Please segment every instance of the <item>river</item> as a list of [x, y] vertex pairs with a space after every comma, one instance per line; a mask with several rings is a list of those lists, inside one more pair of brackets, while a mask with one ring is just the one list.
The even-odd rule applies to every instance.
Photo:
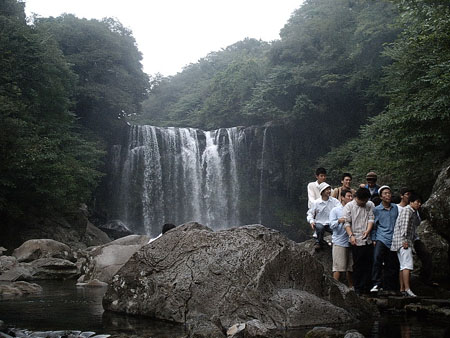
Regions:
[[[110, 334], [114, 337], [133, 337], [174, 338], [185, 337], [186, 333], [183, 326], [141, 317], [120, 315], [104, 311], [101, 304], [102, 298], [107, 288], [93, 288], [77, 287], [72, 279], [68, 281], [39, 281], [44, 291], [40, 294], [8, 299], [0, 299], [0, 318], [8, 328], [13, 327], [34, 331], [65, 330], [93, 331], [99, 334]], [[339, 327], [339, 329], [346, 330], [352, 328], [356, 329], [366, 337], [377, 338], [392, 338], [396, 337], [409, 338], [418, 337], [435, 338], [450, 337], [450, 332], [447, 322], [442, 320], [385, 312], [378, 318], [371, 321]], [[283, 332], [285, 338], [301, 338], [310, 328]]]

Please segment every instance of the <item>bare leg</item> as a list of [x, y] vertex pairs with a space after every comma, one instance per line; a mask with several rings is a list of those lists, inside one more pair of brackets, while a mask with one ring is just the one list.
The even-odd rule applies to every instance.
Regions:
[[338, 271], [334, 271], [333, 274], [333, 278], [338, 281], [339, 281], [340, 276], [340, 272]]
[[405, 291], [405, 288], [403, 278], [403, 271], [405, 270], [401, 270], [399, 273], [399, 277], [400, 289], [401, 292]]
[[346, 272], [346, 276], [348, 283], [349, 288], [353, 287], [352, 272], [348, 271]]
[[408, 269], [404, 269], [403, 271], [402, 269], [403, 281], [404, 285], [404, 289], [406, 290], [410, 289], [410, 270]]

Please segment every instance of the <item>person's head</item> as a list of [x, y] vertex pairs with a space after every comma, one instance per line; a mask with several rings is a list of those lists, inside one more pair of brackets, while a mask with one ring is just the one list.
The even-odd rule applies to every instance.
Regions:
[[415, 210], [419, 210], [421, 206], [422, 202], [422, 198], [417, 194], [413, 193], [409, 196], [409, 205]]
[[363, 207], [365, 206], [370, 198], [370, 191], [366, 188], [360, 188], [356, 191], [355, 196], [355, 201], [358, 206]]
[[409, 203], [409, 197], [413, 191], [411, 191], [413, 190], [406, 187], [404, 187], [400, 189], [400, 195], [401, 201], [405, 203]]
[[327, 176], [326, 169], [321, 167], [318, 167], [315, 172], [316, 178], [319, 184], [326, 181]]
[[349, 173], [344, 173], [342, 176], [341, 180], [342, 186], [346, 187], [344, 188], [350, 189], [350, 185], [352, 181], [352, 175]]
[[379, 188], [378, 192], [382, 202], [386, 206], [390, 204], [392, 199], [392, 192], [389, 186], [385, 185], [384, 185]]
[[164, 234], [168, 231], [176, 227], [175, 225], [170, 223], [167, 223], [163, 225], [162, 230], [162, 234]]
[[377, 174], [375, 172], [371, 171], [372, 172], [367, 173], [366, 178], [367, 183], [369, 187], [374, 187], [376, 183], [377, 179]]
[[351, 190], [347, 189], [342, 189], [340, 193], [342, 203], [344, 206], [348, 203], [353, 200], [353, 195]]
[[331, 192], [331, 186], [328, 184], [324, 182], [323, 182], [319, 184], [319, 191], [323, 200], [327, 200], [330, 196]]

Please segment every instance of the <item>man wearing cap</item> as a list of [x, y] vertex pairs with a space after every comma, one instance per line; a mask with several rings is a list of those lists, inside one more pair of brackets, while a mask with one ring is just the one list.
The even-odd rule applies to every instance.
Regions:
[[320, 250], [325, 243], [324, 238], [323, 240], [325, 230], [331, 233], [329, 225], [329, 216], [332, 209], [341, 204], [336, 198], [330, 197], [331, 191], [331, 186], [323, 181], [319, 186], [319, 190], [321, 197], [314, 201], [311, 207], [307, 213], [307, 220], [311, 226], [312, 229], [316, 231], [317, 235], [315, 247], [314, 246], [315, 250]]
[[350, 241], [353, 260], [353, 283], [357, 294], [365, 293], [369, 291], [371, 287], [371, 275], [373, 259], [373, 249], [372, 242], [369, 235], [372, 229], [374, 221], [374, 217], [373, 210], [374, 206], [373, 202], [369, 201], [370, 193], [368, 189], [364, 188], [360, 188], [356, 191], [354, 200], [346, 204], [343, 211], [343, 216], [345, 221], [344, 226]]
[[369, 189], [370, 195], [370, 201], [374, 202], [375, 206], [379, 204], [379, 186], [376, 184], [377, 180], [377, 175], [375, 172], [371, 171], [367, 173], [366, 178], [367, 184], [361, 184], [360, 187]]
[[[372, 231], [372, 239], [374, 242], [374, 261], [372, 271], [372, 278], [373, 286], [370, 291], [374, 293], [378, 292], [381, 287], [389, 291], [394, 292], [398, 289], [398, 281], [399, 261], [396, 252], [390, 250], [396, 221], [398, 216], [398, 208], [396, 204], [392, 203], [392, 192], [389, 186], [383, 185], [378, 190], [382, 203], [374, 208], [374, 214], [375, 218], [374, 227]], [[382, 276], [384, 277], [382, 282]]]

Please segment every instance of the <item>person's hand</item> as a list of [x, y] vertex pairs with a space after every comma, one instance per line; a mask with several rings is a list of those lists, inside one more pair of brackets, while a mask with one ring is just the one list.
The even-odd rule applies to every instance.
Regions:
[[345, 222], [345, 218], [343, 217], [342, 217], [338, 219], [338, 223], [344, 223]]
[[376, 241], [373, 241], [373, 245], [375, 248], [376, 244]]
[[366, 239], [368, 236], [370, 232], [371, 231], [365, 230], [367, 231], [364, 231], [362, 235], [362, 239]]
[[365, 184], [362, 183], [362, 185], [361, 183], [359, 187], [361, 188], [365, 188]]
[[315, 230], [315, 222], [311, 222], [311, 224], [310, 224], [312, 229]]
[[351, 245], [356, 245], [356, 239], [354, 235], [353, 235], [351, 236], [350, 237], [350, 241]]
[[402, 243], [404, 249], [408, 249], [408, 242], [406, 241], [404, 243], [403, 241], [403, 245]]

